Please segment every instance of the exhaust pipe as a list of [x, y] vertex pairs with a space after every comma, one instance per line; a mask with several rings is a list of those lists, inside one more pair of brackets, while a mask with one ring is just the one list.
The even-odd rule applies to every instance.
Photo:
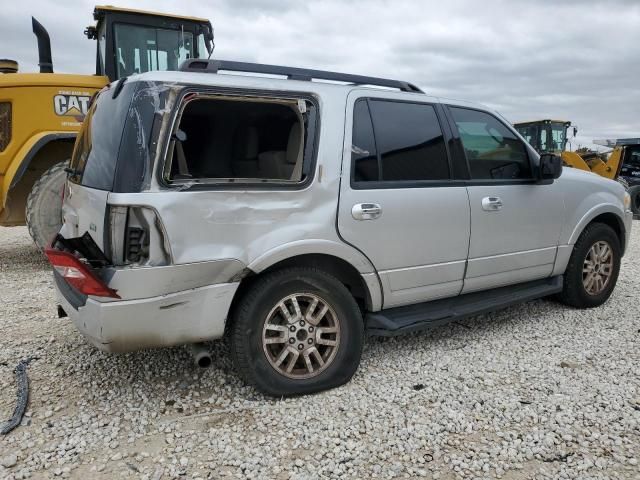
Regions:
[[41, 24], [32, 16], [32, 23], [33, 33], [36, 35], [38, 43], [38, 49], [40, 73], [53, 73], [53, 69], [51, 53], [50, 37], [47, 31], [42, 24]]
[[212, 359], [210, 353], [203, 343], [196, 344], [191, 344], [191, 351], [195, 365], [201, 368], [208, 368], [212, 363]]

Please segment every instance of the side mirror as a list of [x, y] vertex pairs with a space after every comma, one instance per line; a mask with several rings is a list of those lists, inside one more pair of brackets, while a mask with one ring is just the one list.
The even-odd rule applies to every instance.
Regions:
[[538, 176], [540, 181], [551, 180], [558, 179], [561, 175], [563, 166], [561, 157], [550, 153], [544, 153], [540, 155], [539, 170], [539, 174]]

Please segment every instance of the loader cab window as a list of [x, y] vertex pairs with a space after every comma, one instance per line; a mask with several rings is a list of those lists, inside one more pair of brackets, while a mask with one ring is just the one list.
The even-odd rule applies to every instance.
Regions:
[[97, 72], [105, 72], [106, 45], [106, 22], [101, 22], [98, 33], [98, 37], [97, 41], [98, 45], [98, 64]]
[[566, 127], [561, 124], [551, 124], [551, 135], [552, 145], [550, 145], [550, 149], [547, 151], [561, 151], [565, 149], [566, 143]]
[[539, 127], [541, 128], [540, 135], [540, 152], [559, 152], [564, 150], [566, 145], [566, 128], [564, 124], [560, 123], [549, 123]]
[[195, 48], [193, 34], [185, 30], [172, 30], [125, 24], [115, 24], [115, 41], [116, 69], [118, 78], [135, 74], [158, 70], [178, 70], [179, 65], [184, 61], [194, 57]]

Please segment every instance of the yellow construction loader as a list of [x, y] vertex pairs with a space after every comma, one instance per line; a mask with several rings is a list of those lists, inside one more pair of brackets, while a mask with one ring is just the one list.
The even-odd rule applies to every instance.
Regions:
[[627, 188], [632, 200], [632, 210], [636, 216], [640, 216], [640, 138], [593, 140], [594, 144], [611, 148], [609, 152], [600, 153], [596, 152], [573, 152], [566, 149], [569, 133], [576, 135], [577, 129], [570, 121], [545, 119], [536, 121], [516, 123], [514, 127], [539, 153], [550, 152], [561, 156], [564, 165], [595, 173], [606, 178], [617, 180]]
[[569, 132], [576, 136], [577, 129], [570, 121], [545, 119], [528, 122], [524, 122], [513, 124], [516, 129], [529, 143], [539, 153], [545, 152], [554, 153], [561, 156], [563, 163], [567, 166], [595, 173], [606, 178], [617, 179], [622, 166], [625, 149], [625, 145], [615, 145], [605, 161], [602, 155], [595, 152], [579, 153], [566, 150]]
[[61, 195], [67, 161], [71, 155], [76, 136], [93, 95], [110, 82], [134, 74], [154, 70], [177, 70], [182, 61], [192, 58], [207, 58], [213, 51], [213, 28], [207, 19], [171, 15], [98, 5], [94, 10], [95, 24], [86, 28], [84, 33], [88, 39], [96, 41], [96, 75], [57, 74], [53, 72], [49, 35], [43, 26], [32, 17], [32, 24], [38, 43], [40, 73], [18, 73], [18, 63], [12, 60], [0, 59], [0, 226], [28, 225], [30, 234], [38, 246], [44, 247], [61, 226]]

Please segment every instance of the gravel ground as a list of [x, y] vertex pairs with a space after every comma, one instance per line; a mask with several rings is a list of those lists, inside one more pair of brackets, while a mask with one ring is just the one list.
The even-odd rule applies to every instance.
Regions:
[[0, 478], [219, 478], [304, 479], [327, 478], [390, 478], [623, 479], [640, 479], [640, 323], [637, 300], [640, 283], [640, 235], [634, 236], [613, 298], [603, 307], [589, 311], [575, 311], [550, 301], [538, 301], [422, 333], [388, 340], [372, 338], [367, 341], [360, 369], [349, 385], [313, 396], [280, 400], [268, 399], [240, 383], [232, 371], [225, 342], [212, 342], [214, 365], [203, 371], [192, 367], [187, 347], [120, 355], [106, 354], [89, 347], [67, 319], [57, 319], [50, 270], [30, 242], [25, 228], [0, 228], [0, 420], [10, 417], [15, 403], [14, 367], [22, 357], [38, 356], [29, 368], [31, 399], [23, 425], [0, 440]]

